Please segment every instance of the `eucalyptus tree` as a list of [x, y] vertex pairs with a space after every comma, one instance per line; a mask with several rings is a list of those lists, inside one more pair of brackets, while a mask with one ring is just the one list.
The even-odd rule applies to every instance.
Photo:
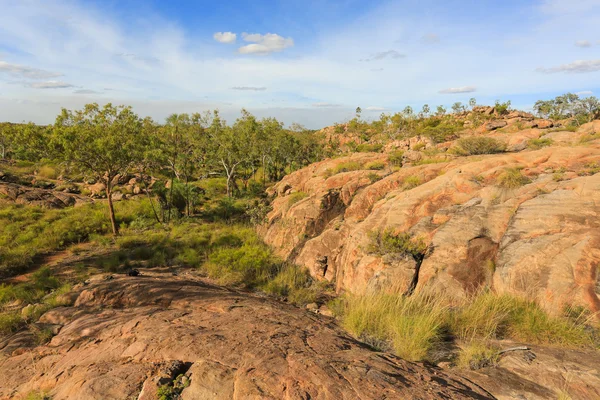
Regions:
[[54, 136], [58, 144], [62, 149], [62, 156], [69, 162], [73, 163], [82, 170], [93, 174], [98, 180], [104, 184], [108, 203], [109, 213], [113, 234], [118, 236], [118, 227], [115, 216], [112, 197], [112, 190], [116, 176], [125, 174], [143, 159], [144, 149], [144, 141], [142, 137], [142, 120], [132, 111], [131, 107], [106, 104], [103, 108], [94, 103], [86, 105], [82, 110], [71, 111], [63, 108], [54, 125]]

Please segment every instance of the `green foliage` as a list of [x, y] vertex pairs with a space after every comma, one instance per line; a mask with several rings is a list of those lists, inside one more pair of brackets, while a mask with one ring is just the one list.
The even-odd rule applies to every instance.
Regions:
[[551, 146], [553, 143], [552, 139], [546, 138], [539, 138], [537, 139], [532, 139], [527, 142], [527, 144], [528, 148], [536, 150], [544, 147]]
[[369, 173], [369, 174], [367, 177], [371, 183], [374, 183], [384, 178], [376, 173]]
[[57, 169], [49, 165], [44, 165], [39, 168], [37, 175], [48, 179], [55, 179], [59, 176], [58, 175]]
[[236, 285], [242, 285], [246, 287], [255, 287], [265, 284], [275, 273], [280, 262], [274, 256], [271, 250], [265, 245], [255, 236], [250, 236], [240, 247], [225, 247], [217, 248], [208, 256], [208, 261], [203, 267], [211, 278], [216, 279], [223, 284]]
[[397, 355], [409, 361], [416, 361], [428, 359], [432, 351], [443, 337], [444, 316], [447, 312], [447, 308], [431, 297], [417, 295], [408, 297], [403, 296], [378, 293], [362, 296], [349, 296], [343, 299], [343, 305], [337, 308], [342, 312], [342, 326], [357, 337], [378, 348], [383, 349], [389, 344]]
[[461, 346], [456, 363], [459, 367], [477, 370], [482, 368], [494, 366], [498, 363], [500, 356], [498, 350], [488, 345], [484, 342], [478, 341], [472, 341]]
[[371, 144], [365, 143], [363, 144], [357, 145], [356, 150], [358, 152], [380, 152], [384, 145], [380, 144]]
[[320, 289], [316, 283], [310, 275], [309, 271], [305, 268], [294, 265], [289, 265], [285, 264], [275, 277], [262, 287], [264, 291], [271, 294], [287, 298], [289, 302], [300, 305], [305, 305], [316, 301], [320, 293]]
[[376, 161], [368, 163], [364, 166], [365, 169], [372, 170], [382, 170], [384, 169], [386, 165], [384, 162], [380, 161]]
[[416, 238], [408, 233], [396, 233], [391, 229], [387, 229], [383, 231], [372, 231], [369, 235], [370, 243], [368, 247], [368, 252], [382, 256], [388, 254], [398, 254], [409, 255], [416, 258], [423, 257], [426, 252], [428, 247], [422, 238]]
[[505, 102], [501, 102], [497, 100], [494, 107], [495, 112], [501, 115], [507, 114], [511, 109], [511, 101], [509, 100]]
[[288, 206], [290, 206], [290, 207], [300, 201], [310, 196], [306, 193], [301, 191], [299, 192], [295, 192], [289, 195], [288, 198]]
[[502, 142], [494, 138], [483, 136], [470, 136], [458, 140], [457, 145], [454, 150], [457, 154], [466, 156], [473, 155], [492, 154], [504, 152], [506, 149], [506, 145]]
[[333, 173], [334, 175], [340, 173], [354, 171], [363, 169], [363, 167], [360, 163], [352, 161], [347, 161], [349, 162], [344, 162], [339, 164], [334, 168]]
[[545, 101], [541, 100], [537, 101], [534, 106], [534, 110], [540, 117], [554, 120], [558, 120], [570, 118], [574, 125], [578, 126], [584, 123], [600, 117], [600, 102], [596, 97], [592, 96], [581, 98], [576, 94], [568, 93], [558, 96], [554, 99]]
[[390, 152], [388, 155], [388, 159], [391, 164], [395, 166], [400, 167], [402, 166], [404, 151], [400, 150], [395, 150], [397, 151]]
[[497, 180], [498, 186], [509, 189], [515, 189], [525, 185], [531, 182], [529, 178], [522, 174], [522, 168], [506, 168], [504, 172], [500, 174]]
[[405, 190], [409, 190], [419, 186], [422, 182], [420, 177], [413, 175], [405, 178], [403, 182], [403, 189]]
[[507, 295], [498, 295], [491, 292], [480, 293], [459, 302], [439, 294], [429, 295], [421, 292], [408, 296], [380, 292], [359, 296], [346, 296], [329, 305], [341, 319], [341, 324], [355, 336], [381, 349], [385, 349], [389, 346], [402, 358], [415, 361], [430, 359], [438, 346], [448, 336], [460, 339], [463, 343], [458, 360], [459, 365], [474, 368], [493, 365], [497, 359], [498, 352], [487, 344], [490, 340], [509, 339], [532, 344], [547, 344], [560, 346], [589, 348], [597, 346], [597, 331], [587, 324], [588, 320], [577, 315], [573, 317], [550, 316], [536, 302]]
[[6, 335], [17, 331], [22, 325], [23, 321], [19, 312], [7, 312], [1, 313], [0, 311], [0, 335]]

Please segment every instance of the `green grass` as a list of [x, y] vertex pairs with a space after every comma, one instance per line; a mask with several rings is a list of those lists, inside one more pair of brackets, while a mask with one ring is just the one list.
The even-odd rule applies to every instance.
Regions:
[[363, 167], [360, 163], [352, 161], [347, 161], [349, 162], [343, 162], [336, 166], [333, 171], [335, 175], [340, 173], [354, 171], [363, 169]]
[[[60, 210], [49, 210], [36, 207], [17, 205], [9, 205], [0, 210], [0, 226], [4, 226], [0, 233], [0, 276], [11, 276], [23, 271], [33, 264], [35, 257], [64, 247], [71, 244], [84, 242], [90, 239], [95, 234], [107, 234], [110, 230], [110, 223], [108, 218], [107, 209], [104, 204], [95, 203], [73, 208], [67, 208]], [[140, 219], [152, 221], [150, 206], [148, 201], [146, 199], [139, 201], [119, 202], [115, 204], [117, 217], [121, 223], [126, 225]]]
[[465, 156], [474, 155], [492, 154], [499, 153], [506, 151], [506, 145], [502, 142], [494, 138], [482, 136], [472, 136], [459, 139], [456, 146], [453, 150], [456, 154]]
[[500, 174], [497, 180], [498, 186], [508, 189], [515, 189], [525, 185], [531, 182], [529, 178], [522, 174], [522, 168], [506, 168], [504, 172]]
[[430, 359], [434, 350], [450, 337], [466, 343], [459, 357], [459, 364], [468, 365], [471, 361], [494, 360], [494, 354], [487, 343], [491, 340], [509, 339], [530, 344], [541, 344], [577, 348], [592, 348], [598, 346], [597, 331], [589, 326], [590, 315], [577, 311], [575, 316], [552, 316], [533, 301], [509, 295], [499, 295], [492, 292], [482, 292], [460, 302], [443, 296], [418, 293], [411, 296], [381, 293], [358, 296], [347, 295], [331, 305], [340, 318], [343, 326], [355, 336], [380, 348], [390, 347], [400, 356], [409, 360], [423, 360]]
[[366, 143], [368, 144], [361, 144], [357, 146], [356, 147], [356, 151], [359, 152], [380, 152], [384, 145], [380, 144], [370, 144]]
[[498, 363], [500, 356], [498, 350], [485, 342], [474, 340], [474, 341], [463, 344], [460, 349], [456, 361], [456, 365], [462, 368], [475, 370], [487, 367], [494, 366]]
[[400, 167], [402, 166], [404, 151], [400, 150], [396, 150], [389, 153], [388, 154], [388, 159], [389, 161], [393, 166]]
[[323, 288], [313, 279], [307, 269], [299, 266], [285, 264], [277, 274], [261, 288], [266, 292], [278, 296], [287, 298], [289, 302], [300, 305], [312, 303], [317, 301]]
[[396, 233], [390, 229], [382, 231], [373, 231], [369, 233], [370, 242], [367, 251], [370, 253], [382, 256], [388, 254], [403, 254], [415, 257], [425, 254], [427, 250], [427, 245], [422, 238], [414, 237], [408, 233]]
[[365, 169], [372, 170], [382, 170], [384, 169], [386, 165], [384, 162], [380, 161], [376, 161], [368, 163], [364, 166]]
[[532, 139], [527, 142], [527, 147], [534, 150], [540, 149], [544, 147], [550, 146], [553, 144], [553, 140], [548, 138], [539, 138], [537, 139]]
[[422, 184], [421, 178], [413, 175], [414, 176], [409, 176], [404, 179], [403, 184], [402, 186], [404, 190], [409, 190], [414, 188], [417, 187]]
[[291, 206], [308, 197], [309, 196], [307, 193], [303, 192], [299, 191], [301, 192], [296, 192], [289, 195], [288, 198], [288, 206], [292, 207]]
[[342, 326], [355, 336], [378, 348], [390, 346], [398, 356], [410, 361], [414, 361], [427, 359], [431, 351], [442, 340], [444, 316], [448, 310], [433, 298], [424, 296], [413, 296], [409, 297], [379, 293], [362, 296], [349, 296], [345, 298], [342, 310]]

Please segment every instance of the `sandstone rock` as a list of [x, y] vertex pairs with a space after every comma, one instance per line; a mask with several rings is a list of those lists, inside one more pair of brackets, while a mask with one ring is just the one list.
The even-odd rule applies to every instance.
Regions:
[[91, 200], [83, 196], [58, 191], [35, 188], [20, 185], [12, 183], [6, 183], [0, 182], [0, 194], [9, 200], [17, 204], [25, 204], [49, 208], [63, 208], [71, 206], [75, 206], [89, 202]]
[[545, 129], [552, 128], [554, 125], [553, 121], [545, 120], [538, 119], [533, 121], [533, 126], [534, 128]]
[[94, 280], [78, 299], [75, 307], [62, 308], [68, 320], [49, 344], [33, 348], [15, 348], [16, 334], [3, 344], [16, 350], [0, 357], [0, 398], [19, 398], [34, 390], [45, 389], [53, 399], [153, 399], [160, 384], [168, 384], [179, 374], [185, 374], [190, 385], [181, 392], [182, 399], [358, 399], [407, 398], [432, 399], [493, 399], [491, 395], [472, 383], [453, 374], [428, 365], [407, 362], [387, 353], [374, 352], [348, 336], [339, 328], [315, 314], [272, 300], [211, 286], [190, 278], [144, 272], [143, 276], [133, 281], [125, 277], [118, 277], [109, 282]]
[[486, 124], [485, 127], [486, 130], [491, 131], [502, 128], [508, 125], [509, 124], [505, 121], [501, 120], [495, 120], [497, 121], [493, 121]]
[[[411, 261], [391, 260], [367, 253], [370, 232], [389, 228], [423, 237], [432, 248], [419, 270], [417, 290], [438, 289], [459, 296], [465, 296], [485, 285], [490, 285], [498, 291], [533, 296], [551, 312], [562, 310], [565, 304], [581, 305], [600, 312], [600, 283], [595, 272], [600, 259], [600, 207], [600, 174], [588, 175], [587, 165], [600, 164], [600, 142], [594, 141], [585, 146], [565, 147], [559, 145], [534, 151], [481, 156], [476, 159], [461, 157], [442, 163], [403, 168], [374, 183], [364, 182], [360, 170], [327, 179], [314, 173], [342, 162], [364, 160], [364, 155], [327, 160], [289, 175], [271, 190], [276, 191], [283, 185], [289, 184], [309, 193], [309, 200], [289, 209], [285, 209], [285, 198], [274, 200], [269, 222], [260, 228], [266, 242], [274, 246], [280, 256], [307, 267], [317, 279], [326, 279], [334, 283], [337, 290], [359, 293], [389, 287], [406, 288], [416, 275]], [[498, 176], [508, 167], [521, 167], [533, 182], [520, 188], [507, 190], [496, 186]], [[541, 130], [532, 129], [508, 135], [509, 147], [540, 136]], [[408, 190], [403, 183], [409, 177], [419, 177], [419, 185]], [[551, 172], [561, 168], [568, 170], [560, 182], [554, 181]], [[333, 193], [343, 193], [345, 188], [353, 188], [353, 195], [328, 198]], [[327, 212], [321, 207], [324, 201], [327, 205]]]

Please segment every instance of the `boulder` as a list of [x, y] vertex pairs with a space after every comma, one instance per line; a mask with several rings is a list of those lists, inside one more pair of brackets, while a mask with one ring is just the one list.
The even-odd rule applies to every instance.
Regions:
[[502, 128], [508, 125], [508, 124], [506, 121], [502, 120], [496, 120], [485, 124], [485, 128], [487, 131], [491, 131]]

